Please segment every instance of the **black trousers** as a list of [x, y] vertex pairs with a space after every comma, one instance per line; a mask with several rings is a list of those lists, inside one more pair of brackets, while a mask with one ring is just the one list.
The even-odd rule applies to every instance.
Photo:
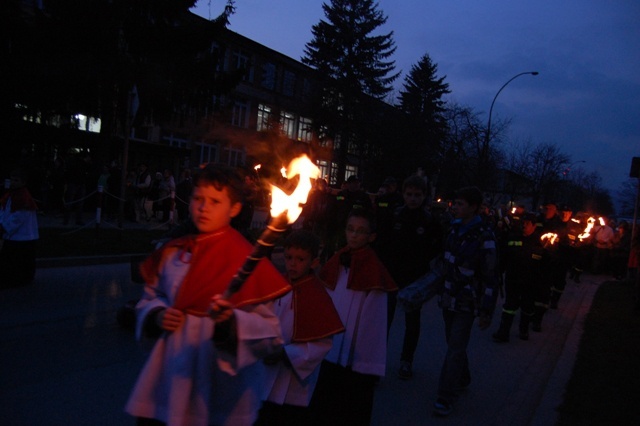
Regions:
[[375, 386], [377, 376], [354, 372], [349, 368], [323, 361], [320, 371], [317, 385], [310, 405], [311, 425], [320, 426], [346, 425], [353, 426], [367, 426], [371, 423]]
[[34, 280], [36, 268], [36, 248], [37, 240], [25, 241], [20, 241], [4, 240], [2, 248], [0, 251], [0, 288], [5, 288], [21, 286], [29, 284]]

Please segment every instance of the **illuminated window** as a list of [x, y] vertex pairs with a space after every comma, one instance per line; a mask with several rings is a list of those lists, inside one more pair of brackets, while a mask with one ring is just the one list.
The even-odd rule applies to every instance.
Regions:
[[270, 127], [271, 117], [272, 111], [271, 107], [263, 104], [258, 104], [257, 127], [257, 131], [267, 131]]
[[76, 114], [74, 118], [77, 124], [77, 128], [80, 130], [89, 132], [100, 133], [101, 125], [101, 121], [99, 118], [89, 117], [82, 114]]
[[344, 178], [345, 182], [346, 180], [349, 176], [356, 175], [358, 174], [358, 167], [356, 166], [351, 165], [347, 164], [345, 167], [345, 174]]
[[280, 117], [280, 122], [282, 129], [282, 133], [286, 135], [289, 139], [295, 139], [295, 126], [296, 122], [295, 119], [295, 115], [289, 112], [282, 111]]
[[312, 138], [312, 119], [304, 117], [300, 117], [298, 125], [298, 140], [305, 142], [311, 142]]
[[199, 149], [199, 164], [203, 164], [212, 162], [216, 161], [217, 146], [208, 144], [200, 143], [195, 144]]

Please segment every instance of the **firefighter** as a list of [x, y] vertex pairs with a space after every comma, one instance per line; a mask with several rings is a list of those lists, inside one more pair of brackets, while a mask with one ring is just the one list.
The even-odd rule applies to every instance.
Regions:
[[505, 275], [505, 297], [500, 324], [498, 329], [492, 336], [495, 342], [508, 342], [511, 327], [518, 309], [520, 309], [519, 338], [523, 340], [528, 340], [530, 322], [534, 314], [534, 302], [536, 295], [544, 292], [547, 288], [544, 272], [546, 256], [536, 225], [536, 218], [534, 214], [529, 213], [520, 216], [520, 226], [512, 231], [502, 247], [503, 263], [503, 271]]

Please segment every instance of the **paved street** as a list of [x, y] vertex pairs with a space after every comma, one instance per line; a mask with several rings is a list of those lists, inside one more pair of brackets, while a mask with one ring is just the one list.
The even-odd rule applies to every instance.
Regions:
[[[3, 425], [130, 425], [134, 422], [121, 411], [145, 357], [145, 349], [135, 342], [132, 333], [118, 327], [115, 316], [117, 310], [125, 301], [139, 297], [140, 285], [129, 282], [130, 267], [128, 263], [39, 269], [33, 286], [0, 291], [0, 411]], [[414, 366], [414, 378], [406, 382], [397, 378], [403, 321], [399, 310], [389, 340], [388, 375], [378, 385], [373, 424], [379, 426], [446, 424], [451, 425], [547, 425], [555, 423], [554, 407], [561, 401], [564, 386], [570, 374], [581, 331], [581, 325], [601, 277], [585, 276], [582, 284], [569, 283], [559, 310], [548, 312], [543, 333], [532, 333], [530, 341], [524, 342], [517, 338], [514, 325], [511, 344], [492, 343], [490, 336], [497, 326], [498, 313], [489, 331], [474, 330], [470, 347], [472, 385], [456, 406], [453, 414], [445, 420], [431, 417], [438, 375], [445, 349], [440, 312], [433, 300], [423, 309], [422, 334]]]

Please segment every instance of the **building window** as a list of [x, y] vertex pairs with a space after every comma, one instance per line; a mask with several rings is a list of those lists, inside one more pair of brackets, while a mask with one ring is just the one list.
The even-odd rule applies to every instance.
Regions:
[[303, 98], [307, 98], [311, 97], [312, 93], [312, 85], [309, 79], [305, 78], [303, 79], [302, 88], [302, 94]]
[[257, 131], [266, 131], [270, 129], [270, 125], [272, 118], [272, 111], [271, 107], [263, 104], [258, 104], [257, 127]]
[[225, 149], [226, 153], [227, 161], [227, 165], [234, 167], [245, 165], [244, 164], [245, 155], [244, 157], [244, 151], [237, 149]]
[[199, 164], [204, 164], [216, 161], [217, 155], [217, 146], [215, 145], [206, 144], [202, 143], [195, 144], [200, 149], [198, 150], [199, 154]]
[[349, 176], [356, 175], [357, 177], [358, 171], [358, 167], [356, 166], [351, 165], [347, 164], [345, 167], [345, 172], [344, 181], [346, 181]]
[[273, 90], [275, 89], [276, 77], [276, 65], [272, 63], [268, 62], [262, 65], [262, 77], [261, 86], [266, 89]]
[[311, 142], [312, 138], [312, 119], [304, 117], [300, 117], [298, 125], [298, 140], [304, 142]]
[[337, 185], [338, 181], [337, 177], [338, 169], [338, 164], [332, 161], [331, 166], [330, 176], [329, 183], [331, 185]]
[[231, 124], [238, 127], [247, 128], [248, 124], [248, 103], [245, 101], [235, 101], [232, 111], [232, 117]]
[[330, 167], [329, 162], [328, 162], [324, 160], [317, 160], [316, 164], [318, 167], [320, 171], [320, 177], [324, 179], [329, 183], [330, 179]]
[[242, 51], [238, 49], [233, 52], [232, 58], [232, 62], [233, 68], [238, 70], [242, 69], [246, 71], [243, 75], [243, 81], [250, 81], [252, 80], [250, 64], [250, 59], [249, 55]]
[[77, 128], [80, 130], [89, 132], [100, 133], [101, 125], [101, 119], [99, 118], [89, 117], [82, 114], [76, 114], [74, 117], [77, 124]]
[[289, 112], [283, 111], [282, 110], [280, 118], [280, 122], [282, 129], [282, 133], [286, 135], [289, 139], [295, 139], [295, 115]]
[[290, 71], [285, 70], [283, 74], [283, 78], [282, 93], [287, 96], [294, 96], [295, 90], [295, 81], [296, 77], [294, 73]]

